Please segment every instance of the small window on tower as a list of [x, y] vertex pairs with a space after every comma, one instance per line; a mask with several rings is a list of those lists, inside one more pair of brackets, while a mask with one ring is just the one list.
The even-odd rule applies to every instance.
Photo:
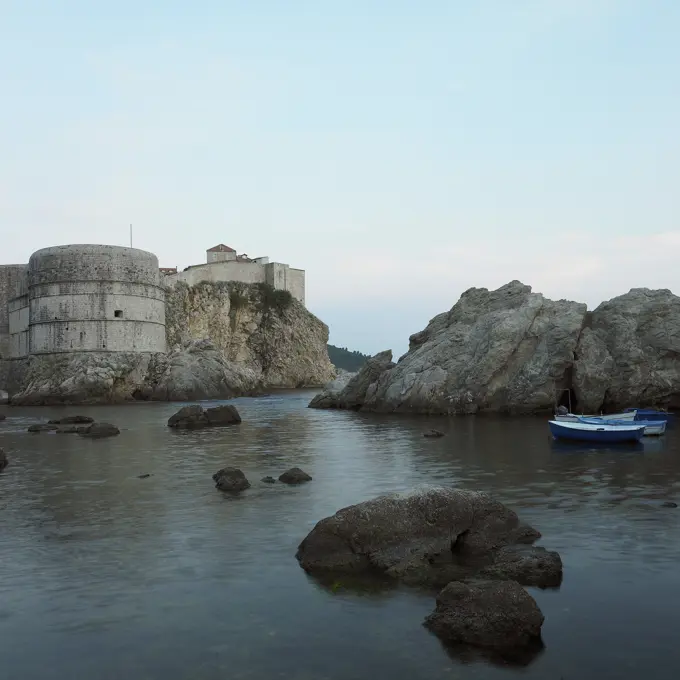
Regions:
[[123, 316], [123, 310], [115, 310], [114, 313], [114, 317], [117, 318], [122, 318]]

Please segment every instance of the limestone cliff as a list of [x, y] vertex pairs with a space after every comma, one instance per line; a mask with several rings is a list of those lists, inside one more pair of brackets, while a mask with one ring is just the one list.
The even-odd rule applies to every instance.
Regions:
[[335, 370], [330, 362], [327, 351], [328, 327], [285, 291], [278, 291], [260, 284], [246, 284], [234, 282], [203, 282], [194, 286], [179, 283], [166, 291], [166, 328], [169, 347], [208, 337], [227, 360], [260, 374], [265, 387], [297, 387], [322, 385], [335, 377]]
[[342, 408], [381, 411], [448, 414], [493, 412], [512, 413], [550, 412], [569, 390], [575, 412], [615, 411], [627, 407], [680, 407], [680, 299], [667, 290], [636, 289], [602, 304], [589, 314], [584, 304], [566, 301], [550, 301], [516, 280], [495, 291], [469, 289], [450, 311], [434, 317], [425, 330], [411, 336], [409, 350], [394, 366], [389, 351], [376, 355], [348, 382], [337, 381], [315, 397], [310, 406], [320, 408]]

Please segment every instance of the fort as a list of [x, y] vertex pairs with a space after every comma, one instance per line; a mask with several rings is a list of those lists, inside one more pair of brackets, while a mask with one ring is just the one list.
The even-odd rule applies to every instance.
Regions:
[[74, 352], [120, 352], [149, 353], [166, 351], [165, 307], [165, 290], [181, 282], [191, 286], [204, 281], [233, 281], [269, 284], [273, 289], [289, 291], [292, 296], [304, 304], [305, 294], [305, 272], [280, 263], [270, 262], [268, 257], [250, 258], [223, 244], [207, 249], [207, 263], [189, 266], [181, 272], [175, 267], [160, 268], [157, 257], [152, 253], [138, 249], [106, 245], [76, 244], [44, 248], [32, 254], [28, 264], [0, 265], [0, 359], [22, 359], [28, 356]]

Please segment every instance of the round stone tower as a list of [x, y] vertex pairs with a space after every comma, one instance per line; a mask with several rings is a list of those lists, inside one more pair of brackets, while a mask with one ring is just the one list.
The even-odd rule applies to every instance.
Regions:
[[165, 294], [161, 285], [157, 256], [145, 251], [118, 246], [78, 244], [43, 248], [30, 257], [28, 269], [29, 323], [29, 354], [38, 354], [91, 351], [106, 352], [164, 352], [166, 348], [165, 323]]

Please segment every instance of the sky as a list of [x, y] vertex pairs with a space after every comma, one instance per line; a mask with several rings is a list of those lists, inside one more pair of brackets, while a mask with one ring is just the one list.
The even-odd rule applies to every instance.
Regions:
[[331, 343], [370, 353], [392, 348], [398, 356], [407, 349], [408, 339], [471, 287], [496, 288], [516, 278], [550, 298], [584, 301], [590, 308], [633, 287], [680, 289], [680, 4], [677, 0], [344, 0], [192, 0], [116, 0], [0, 0], [0, 263], [23, 263], [39, 247], [69, 243], [129, 244], [129, 225], [133, 224], [133, 246], [156, 252], [162, 267], [204, 263], [206, 249], [218, 243], [306, 270], [307, 307], [329, 325]]

